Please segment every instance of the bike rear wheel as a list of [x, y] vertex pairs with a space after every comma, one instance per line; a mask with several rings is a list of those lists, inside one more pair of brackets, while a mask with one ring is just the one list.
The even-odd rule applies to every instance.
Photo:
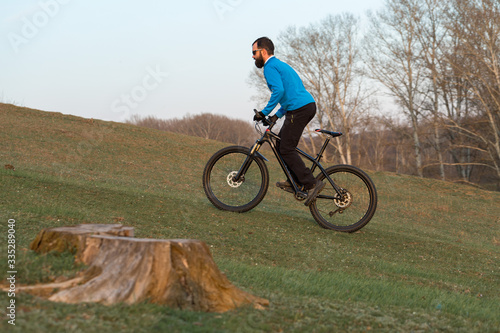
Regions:
[[318, 174], [317, 179], [325, 182], [326, 186], [310, 206], [310, 210], [314, 218], [320, 226], [325, 228], [343, 232], [354, 232], [362, 228], [370, 221], [374, 214], [377, 206], [377, 194], [376, 189], [372, 181], [367, 174], [358, 168], [348, 165], [336, 165], [325, 170], [328, 175], [337, 186], [341, 188], [342, 196], [337, 193], [323, 173]]
[[269, 175], [267, 167], [264, 161], [259, 156], [254, 156], [248, 169], [239, 181], [235, 182], [233, 178], [238, 172], [249, 155], [249, 148], [238, 146], [230, 146], [222, 149], [214, 154], [206, 164], [203, 174], [203, 186], [207, 197], [213, 205], [222, 210], [237, 212], [245, 212], [252, 209], [260, 203], [267, 192], [269, 184]]

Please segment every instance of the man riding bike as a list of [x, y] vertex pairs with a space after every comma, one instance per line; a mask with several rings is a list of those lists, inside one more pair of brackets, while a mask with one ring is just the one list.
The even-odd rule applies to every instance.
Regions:
[[[302, 81], [294, 69], [274, 56], [274, 44], [268, 37], [261, 37], [252, 44], [253, 59], [257, 68], [264, 68], [264, 75], [268, 86], [271, 92], [271, 97], [265, 108], [254, 115], [254, 121], [261, 121], [273, 111], [279, 103], [281, 107], [269, 120], [273, 122], [285, 115], [285, 120], [279, 134], [281, 139], [278, 143], [278, 148], [281, 155], [295, 181], [302, 186], [307, 196], [304, 203], [308, 207], [326, 185], [322, 181], [316, 180], [311, 171], [305, 164], [296, 150], [304, 129], [316, 114], [316, 104], [312, 96], [305, 88]], [[287, 180], [276, 184], [281, 189], [292, 189], [291, 183]]]

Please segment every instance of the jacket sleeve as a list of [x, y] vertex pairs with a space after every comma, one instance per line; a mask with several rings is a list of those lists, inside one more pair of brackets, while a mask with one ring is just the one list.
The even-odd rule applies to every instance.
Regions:
[[[267, 84], [271, 92], [271, 96], [269, 101], [265, 108], [262, 111], [263, 114], [267, 116], [271, 113], [283, 97], [284, 93], [284, 89], [282, 80], [280, 75], [278, 71], [274, 66], [269, 68], [265, 68], [264, 73], [265, 79], [266, 77]], [[278, 114], [279, 118], [284, 114]]]

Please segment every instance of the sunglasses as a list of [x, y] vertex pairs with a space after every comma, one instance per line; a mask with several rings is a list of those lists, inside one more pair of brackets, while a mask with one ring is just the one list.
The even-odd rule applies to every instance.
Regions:
[[260, 51], [264, 49], [255, 49], [257, 50], [253, 50], [252, 53], [254, 56], [256, 55], [257, 51]]

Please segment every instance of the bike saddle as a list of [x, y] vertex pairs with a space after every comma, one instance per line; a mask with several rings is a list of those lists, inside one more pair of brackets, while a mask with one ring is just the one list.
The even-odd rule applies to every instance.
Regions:
[[319, 129], [314, 130], [317, 132], [323, 133], [329, 135], [333, 137], [337, 137], [343, 135], [341, 132], [336, 132]]

